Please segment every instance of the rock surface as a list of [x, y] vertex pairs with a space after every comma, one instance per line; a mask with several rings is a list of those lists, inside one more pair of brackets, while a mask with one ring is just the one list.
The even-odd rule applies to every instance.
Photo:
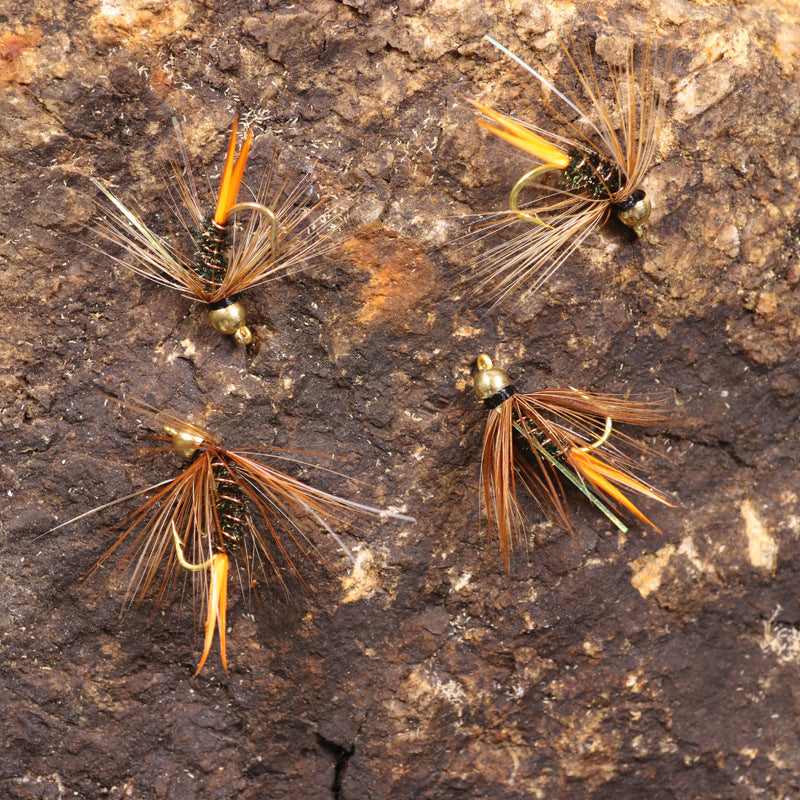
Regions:
[[[231, 2], [30, 3], [8, 0], [0, 16], [0, 292], [0, 507], [3, 616], [0, 625], [0, 795], [9, 798], [393, 798], [787, 798], [800, 794], [799, 428], [800, 248], [800, 6], [793, 1], [583, 4], [513, 0]], [[230, 445], [271, 445], [334, 454], [340, 471], [365, 483], [322, 475], [326, 488], [416, 515], [416, 525], [367, 522], [340, 532], [359, 557], [355, 570], [323, 538], [311, 596], [263, 592], [261, 608], [231, 587], [227, 675], [214, 652], [202, 675], [192, 678], [203, 636], [189, 604], [135, 606], [120, 619], [123, 592], [86, 572], [111, 544], [122, 509], [113, 509], [48, 535], [42, 533], [61, 521], [175, 474], [176, 458], [152, 453], [134, 418], [105, 403], [97, 388], [137, 396], [208, 424]], [[656, 205], [642, 241], [613, 224], [596, 234], [535, 297], [486, 311], [456, 281], [464, 212], [501, 209], [526, 160], [476, 127], [462, 99], [476, 96], [521, 115], [528, 105], [524, 75], [480, 40], [487, 31], [558, 80], [564, 57], [556, 42], [586, 25], [608, 37], [624, 21], [668, 51], [671, 98], [656, 160], [644, 183]], [[244, 296], [260, 342], [248, 351], [212, 331], [197, 305], [116, 266], [95, 250], [91, 176], [99, 177], [166, 231], [161, 160], [174, 154], [171, 117], [179, 116], [192, 162], [214, 179], [235, 112], [258, 133], [248, 175], [258, 176], [279, 144], [282, 163], [312, 164], [320, 185], [346, 201], [353, 239], [302, 274], [279, 279]], [[635, 525], [623, 536], [574, 495], [574, 537], [547, 524], [531, 506], [531, 542], [506, 576], [494, 545], [488, 551], [476, 494], [484, 413], [468, 389], [468, 365], [483, 350], [497, 356], [520, 387], [572, 385], [605, 392], [674, 393], [682, 414], [667, 431], [650, 431], [649, 476], [678, 500], [676, 509], [649, 509], [662, 534]]]

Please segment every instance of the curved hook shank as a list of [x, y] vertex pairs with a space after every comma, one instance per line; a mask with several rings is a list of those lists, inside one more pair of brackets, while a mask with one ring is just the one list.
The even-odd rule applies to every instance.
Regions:
[[596, 441], [586, 446], [575, 448], [581, 451], [586, 452], [601, 447], [609, 438], [613, 430], [612, 420], [610, 417], [606, 417], [604, 432]]
[[261, 214], [270, 220], [271, 229], [270, 240], [271, 238], [272, 259], [276, 258], [277, 254], [278, 238], [278, 222], [276, 214], [269, 208], [260, 203], [252, 202], [244, 202], [233, 205], [228, 212], [229, 217], [241, 211], [254, 211]]
[[518, 199], [521, 192], [527, 185], [540, 176], [548, 172], [561, 169], [562, 168], [549, 164], [545, 164], [530, 171], [523, 175], [512, 188], [509, 199], [510, 210], [519, 219], [550, 229], [554, 227], [545, 222], [537, 215], [521, 210], [518, 205]]
[[210, 558], [206, 561], [199, 564], [193, 564], [187, 561], [184, 555], [182, 544], [178, 535], [174, 520], [171, 524], [176, 554], [179, 564], [185, 569], [192, 572], [202, 571], [211, 567], [214, 560]]

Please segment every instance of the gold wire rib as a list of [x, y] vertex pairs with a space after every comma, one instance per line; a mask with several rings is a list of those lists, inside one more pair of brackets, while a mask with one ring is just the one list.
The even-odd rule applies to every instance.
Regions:
[[252, 202], [244, 202], [233, 205], [228, 212], [228, 217], [241, 211], [248, 210], [257, 212], [265, 216], [270, 220], [271, 226], [271, 246], [273, 259], [277, 257], [278, 237], [278, 222], [276, 214], [269, 208], [260, 203]]
[[612, 420], [610, 417], [606, 417], [605, 428], [603, 434], [594, 442], [589, 444], [589, 445], [577, 448], [579, 450], [585, 452], [601, 447], [609, 438], [612, 432]]
[[553, 226], [546, 223], [537, 215], [521, 210], [518, 205], [518, 199], [522, 189], [539, 176], [551, 171], [560, 170], [556, 165], [545, 164], [530, 171], [523, 175], [512, 188], [509, 199], [509, 203], [510, 209], [515, 216], [520, 219], [552, 230]]
[[211, 567], [213, 562], [212, 557], [200, 564], [193, 564], [187, 561], [185, 558], [182, 546], [174, 521], [171, 524], [176, 554], [179, 564], [184, 568], [189, 571], [195, 572], [202, 571]]

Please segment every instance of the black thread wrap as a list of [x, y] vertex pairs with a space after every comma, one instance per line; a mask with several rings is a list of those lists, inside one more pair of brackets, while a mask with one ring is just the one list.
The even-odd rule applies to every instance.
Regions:
[[228, 307], [238, 301], [238, 295], [228, 297], [224, 298], [216, 302], [207, 304], [210, 310], [217, 310]]
[[626, 199], [617, 203], [613, 203], [611, 207], [614, 213], [618, 215], [633, 208], [645, 195], [644, 190], [638, 189]]
[[513, 384], [509, 384], [509, 385], [501, 389], [494, 394], [483, 401], [484, 405], [489, 409], [495, 409], [518, 392]]

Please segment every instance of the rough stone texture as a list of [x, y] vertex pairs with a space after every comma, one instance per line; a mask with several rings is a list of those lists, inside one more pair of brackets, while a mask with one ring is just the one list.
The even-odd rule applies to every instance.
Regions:
[[[800, 6], [790, 0], [650, 4], [466, 0], [252, 2], [155, 0], [118, 3], [7, 0], [0, 12], [0, 258], [1, 554], [0, 795], [9, 798], [508, 798], [783, 798], [800, 796], [800, 576], [798, 492], [800, 88]], [[175, 604], [153, 617], [146, 603], [120, 619], [121, 593], [83, 576], [113, 540], [114, 510], [42, 537], [59, 521], [176, 473], [175, 459], [143, 451], [135, 420], [104, 403], [95, 386], [132, 394], [204, 421], [231, 443], [287, 446], [336, 454], [365, 487], [323, 476], [326, 486], [417, 515], [417, 525], [369, 524], [342, 533], [361, 558], [356, 572], [325, 542], [314, 594], [249, 609], [236, 591], [230, 602], [228, 675], [214, 655], [200, 678], [192, 678], [201, 639], [189, 609]], [[553, 33], [567, 37], [582, 21], [605, 33], [621, 20], [651, 33], [672, 52], [670, 104], [658, 158], [645, 183], [657, 205], [643, 241], [613, 226], [599, 233], [532, 301], [479, 312], [452, 280], [463, 211], [500, 209], [525, 161], [477, 129], [460, 97], [481, 96], [510, 111], [524, 109], [523, 76], [479, 41], [486, 31], [557, 77], [562, 58]], [[121, 269], [91, 250], [92, 174], [155, 213], [163, 185], [158, 160], [169, 152], [172, 114], [180, 116], [193, 162], [214, 173], [236, 110], [260, 133], [249, 174], [257, 177], [277, 142], [288, 159], [313, 161], [321, 185], [347, 199], [357, 238], [301, 276], [283, 279], [244, 297], [262, 345], [249, 353], [211, 331], [202, 309]], [[676, 495], [678, 508], [652, 510], [664, 532], [616, 533], [576, 496], [573, 538], [540, 521], [506, 577], [495, 549], [487, 552], [476, 496], [483, 411], [466, 389], [468, 363], [484, 349], [500, 358], [520, 386], [571, 385], [611, 392], [674, 391], [683, 412], [677, 424], [651, 440], [670, 460], [650, 459], [652, 482]]]

